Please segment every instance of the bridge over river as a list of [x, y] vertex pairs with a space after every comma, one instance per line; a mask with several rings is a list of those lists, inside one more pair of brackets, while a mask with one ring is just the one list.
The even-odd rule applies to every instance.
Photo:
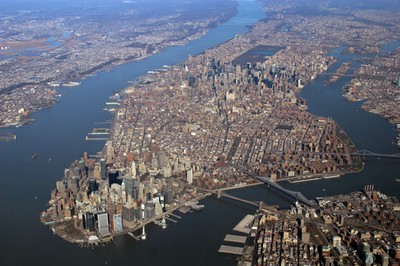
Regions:
[[[283, 187], [270, 178], [265, 177], [257, 176], [253, 173], [249, 172], [245, 167], [238, 165], [233, 166], [238, 169], [260, 181], [282, 192], [287, 195], [288, 195], [302, 203], [311, 206], [315, 206], [315, 202], [308, 199], [300, 192], [290, 190]], [[348, 154], [328, 153], [317, 153], [319, 152], [310, 153], [308, 154], [321, 155], [345, 155], [367, 157], [385, 158], [394, 159], [400, 159], [400, 153], [394, 154], [384, 154], [372, 152], [364, 149], [365, 150], [359, 150]], [[219, 192], [217, 196], [222, 196], [230, 198], [235, 200], [235, 197], [225, 193]], [[250, 201], [244, 202], [246, 201], [241, 199], [241, 201], [255, 206], [260, 203]]]

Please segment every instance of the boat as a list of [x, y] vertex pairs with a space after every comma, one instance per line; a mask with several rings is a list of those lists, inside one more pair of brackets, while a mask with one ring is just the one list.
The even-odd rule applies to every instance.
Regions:
[[193, 205], [190, 206], [191, 210], [195, 211], [199, 211], [203, 209], [204, 207], [204, 205], [191, 204]]
[[38, 157], [38, 155], [39, 154], [35, 153], [31, 156], [31, 159], [34, 159]]
[[400, 178], [397, 178], [396, 181], [399, 182], [400, 182]]
[[73, 87], [78, 86], [82, 83], [78, 82], [68, 82], [61, 85], [67, 87]]
[[14, 134], [9, 133], [11, 134], [1, 135], [0, 136], [0, 141], [12, 141], [17, 139], [17, 136]]

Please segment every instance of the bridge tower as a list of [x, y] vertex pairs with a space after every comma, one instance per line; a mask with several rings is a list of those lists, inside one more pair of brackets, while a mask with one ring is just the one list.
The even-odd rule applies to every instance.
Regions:
[[[142, 233], [141, 238], [142, 240], [146, 240], [145, 225], [143, 225], [142, 229]], [[141, 207], [142, 217], [145, 217], [145, 206], [142, 202]]]
[[141, 238], [142, 240], [146, 240], [145, 225], [143, 225], [142, 229], [142, 233]]

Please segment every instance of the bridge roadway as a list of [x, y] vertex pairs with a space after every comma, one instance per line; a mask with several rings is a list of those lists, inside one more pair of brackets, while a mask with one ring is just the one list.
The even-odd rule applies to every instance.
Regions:
[[216, 194], [218, 198], [223, 197], [227, 198], [244, 203], [261, 209], [272, 211], [277, 211], [277, 209], [275, 207], [266, 205], [263, 201], [252, 201], [248, 200], [233, 196], [227, 193], [222, 190], [219, 190], [215, 191], [211, 191], [211, 193]]
[[255, 177], [255, 178], [260, 181], [261, 181], [290, 196], [291, 196], [297, 200], [309, 206], [315, 206], [315, 203], [307, 199], [301, 192], [293, 191], [286, 189], [281, 186], [269, 178], [258, 176]]
[[[308, 200], [301, 192], [293, 191], [284, 188], [274, 181], [269, 178], [258, 176], [253, 173], [251, 173], [246, 169], [242, 166], [238, 165], [231, 165], [234, 167], [262, 182], [263, 182], [276, 189], [288, 195], [305, 204], [309, 206], [315, 206], [315, 202]], [[400, 159], [400, 153], [396, 154], [384, 154], [376, 153], [363, 149], [365, 150], [360, 150], [349, 154], [329, 153], [310, 153], [308, 154], [325, 155], [323, 154], [332, 155], [344, 155], [357, 156], [370, 157], [389, 158]], [[218, 194], [219, 197], [222, 196], [243, 202], [251, 205], [255, 206], [258, 204], [255, 202], [246, 200], [235, 197], [221, 191], [219, 191]], [[259, 208], [261, 203], [258, 203]], [[306, 152], [302, 154], [307, 154]]]
[[309, 200], [300, 192], [292, 191], [284, 188], [271, 179], [265, 177], [257, 176], [253, 173], [251, 173], [246, 169], [243, 167], [239, 165], [235, 165], [236, 168], [260, 181], [265, 183], [286, 194], [307, 205], [310, 206], [315, 206], [315, 203]]
[[317, 155], [329, 155], [344, 156], [348, 155], [353, 156], [372, 157], [385, 158], [400, 159], [400, 153], [393, 154], [389, 154], [377, 153], [373, 152], [363, 149], [364, 150], [359, 150], [352, 153], [347, 154], [343, 153], [334, 153], [314, 152], [303, 152], [302, 155], [312, 154]]

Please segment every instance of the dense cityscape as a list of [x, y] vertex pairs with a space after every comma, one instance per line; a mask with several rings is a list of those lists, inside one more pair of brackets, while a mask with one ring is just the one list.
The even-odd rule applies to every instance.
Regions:
[[[179, 1], [175, 4], [163, 9], [144, 3], [138, 6], [127, 3], [113, 6], [113, 12], [107, 13], [108, 6], [93, 10], [92, 3], [86, 3], [83, 9], [79, 10], [80, 6], [72, 4], [64, 11], [48, 9], [48, 7], [39, 5], [35, 9], [19, 10], [17, 14], [5, 12], [0, 18], [1, 22], [0, 31], [0, 72], [2, 76], [0, 83], [0, 126], [12, 126], [25, 123], [29, 114], [52, 105], [59, 100], [52, 87], [79, 85], [77, 81], [87, 76], [92, 75], [128, 61], [142, 59], [166, 47], [173, 45], [182, 45], [205, 34], [207, 30], [226, 20], [234, 14], [235, 10], [230, 4], [227, 9], [224, 0], [212, 4], [205, 10], [196, 10], [196, 5], [191, 7], [184, 2]], [[79, 16], [74, 15], [79, 11]]]
[[[341, 97], [351, 102], [362, 101], [361, 108], [383, 118], [392, 125], [397, 136], [389, 141], [400, 148], [400, 47], [387, 53], [382, 47], [400, 39], [400, 18], [388, 1], [387, 8], [372, 8], [367, 1], [359, 5], [342, 1], [292, 1], [258, 0], [266, 17], [250, 26], [247, 31], [197, 55], [189, 55], [185, 61], [147, 72], [121, 91], [114, 91], [107, 101], [105, 110], [114, 115], [110, 128], [96, 127], [86, 138], [87, 142], [106, 141], [104, 148], [96, 154], [84, 153], [67, 167], [61, 177], [54, 177], [55, 188], [51, 192], [47, 207], [40, 215], [40, 222], [49, 226], [54, 234], [69, 242], [84, 247], [112, 245], [116, 238], [126, 235], [133, 241], [147, 240], [150, 225], [154, 223], [164, 229], [190, 212], [197, 212], [208, 206], [202, 202], [208, 197], [234, 201], [257, 208], [255, 214], [249, 214], [233, 229], [237, 235], [227, 234], [218, 252], [234, 255], [234, 265], [400, 265], [400, 203], [396, 195], [388, 195], [371, 185], [359, 187], [360, 191], [307, 199], [303, 194], [283, 187], [284, 182], [311, 184], [318, 180], [337, 179], [364, 171], [369, 162], [366, 156], [396, 160], [400, 154], [381, 154], [363, 150], [333, 118], [313, 114], [301, 94], [304, 88], [322, 76], [327, 75], [326, 84], [336, 84], [346, 76], [349, 80], [340, 90]], [[108, 15], [108, 5], [96, 11], [88, 4], [80, 17], [75, 17], [76, 7], [72, 4], [63, 13], [45, 16], [42, 8], [19, 11], [18, 15], [6, 12], [0, 16], [0, 74], [0, 127], [20, 126], [32, 120], [29, 115], [38, 110], [52, 106], [61, 100], [60, 87], [79, 86], [82, 79], [133, 60], [143, 60], [169, 46], [184, 45], [207, 34], [211, 28], [217, 27], [237, 14], [238, 4], [227, 0], [199, 11], [195, 0], [191, 8], [185, 1], [163, 8], [144, 5], [141, 9], [129, 1], [121, 3]], [[264, 185], [274, 188], [290, 198], [293, 203], [290, 210], [231, 195], [230, 191]], [[342, 61], [331, 51], [338, 47], [347, 59]], [[16, 140], [17, 135], [1, 135], [6, 140]], [[34, 162], [39, 154], [33, 153], [30, 161]]]
[[[361, 191], [348, 194], [317, 198], [318, 204], [318, 209], [305, 206], [296, 202], [290, 210], [273, 212], [269, 211], [258, 211], [252, 218], [249, 223], [243, 223], [243, 228], [234, 229], [237, 233], [248, 234], [245, 238], [248, 245], [241, 248], [237, 247], [243, 255], [238, 265], [374, 265], [398, 265], [400, 254], [397, 246], [400, 241], [398, 213], [400, 206], [397, 198], [388, 196], [374, 189], [373, 185], [368, 185]], [[229, 249], [230, 253], [236, 249]]]

